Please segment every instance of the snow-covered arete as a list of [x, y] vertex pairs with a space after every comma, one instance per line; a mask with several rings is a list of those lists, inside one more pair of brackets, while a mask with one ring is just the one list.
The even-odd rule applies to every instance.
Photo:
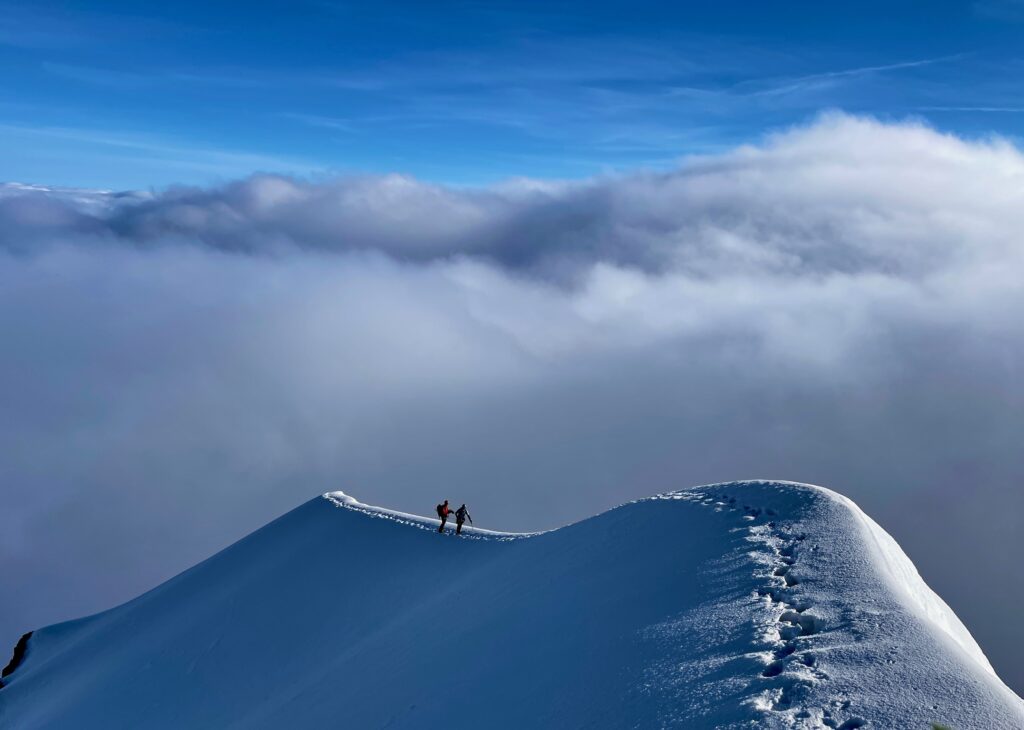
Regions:
[[1024, 729], [1024, 703], [1003, 685], [954, 613], [926, 586], [896, 543], [850, 501], [823, 488], [761, 480], [698, 487], [635, 502], [558, 530], [527, 535], [470, 529], [461, 537], [437, 534], [437, 520], [370, 507], [338, 491], [313, 500], [141, 597], [103, 614], [38, 630], [0, 693], [0, 728], [470, 728], [931, 728], [935, 723], [958, 729]]
[[[361, 503], [353, 497], [341, 491], [334, 491], [323, 494], [324, 498], [338, 506], [357, 511], [375, 518], [385, 519], [421, 529], [425, 529], [437, 532], [440, 523], [438, 519], [425, 517]], [[467, 523], [463, 525], [462, 536], [466, 537], [511, 540], [531, 537], [541, 533], [519, 533], [495, 531], [478, 528]], [[454, 513], [448, 520], [447, 527], [454, 529], [455, 522]]]

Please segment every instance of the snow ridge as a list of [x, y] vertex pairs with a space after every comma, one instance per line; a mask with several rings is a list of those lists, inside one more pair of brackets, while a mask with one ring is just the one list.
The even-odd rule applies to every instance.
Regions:
[[133, 601], [92, 617], [40, 629], [26, 641], [21, 662], [0, 691], [0, 726], [25, 730], [212, 727], [297, 728], [333, 727], [402, 728], [546, 727], [825, 730], [954, 727], [958, 730], [1019, 730], [1024, 727], [1024, 703], [995, 677], [967, 630], [923, 582], [895, 542], [847, 500], [821, 487], [759, 480], [712, 485], [658, 495], [549, 532], [521, 534], [466, 528], [462, 537], [437, 534], [438, 520], [362, 504], [343, 492], [327, 492]]
[[[1009, 697], [1022, 722], [1005, 727], [1024, 727], [1024, 703], [1001, 683], [979, 646], [952, 610], [927, 586], [895, 540], [848, 498], [818, 485], [762, 480], [737, 483], [714, 484], [658, 495], [653, 500], [682, 500], [740, 518], [734, 530], [746, 530], [746, 540], [756, 549], [750, 553], [754, 579], [763, 582], [755, 591], [765, 610], [754, 612], [751, 652], [763, 665], [759, 680], [751, 683], [746, 704], [761, 712], [764, 727], [851, 730], [869, 725], [856, 710], [855, 694], [847, 688], [828, 689], [832, 676], [849, 670], [829, 660], [842, 652], [828, 634], [852, 634], [856, 641], [866, 638], [850, 625], [878, 623], [886, 613], [876, 607], [877, 596], [865, 595], [863, 602], [847, 599], [836, 622], [834, 610], [819, 611], [816, 602], [823, 590], [804, 591], [804, 577], [826, 588], [833, 598], [842, 581], [829, 581], [826, 571], [816, 566], [801, 570], [802, 557], [825, 556], [824, 564], [835, 565], [835, 552], [810, 538], [805, 526], [822, 539], [822, 523], [837, 521], [822, 517], [829, 507], [846, 521], [852, 518], [862, 543], [858, 546], [849, 529], [836, 534], [836, 543], [854, 553], [858, 547], [890, 594], [899, 597], [898, 605], [931, 629], [929, 637], [942, 639], [962, 657], [995, 680], [994, 692]], [[769, 499], [776, 507], [755, 506], [757, 497], [774, 493], [815, 495], [806, 526], [791, 498], [780, 516], [778, 499]], [[895, 643], [889, 647], [882, 665], [897, 665], [906, 648]], [[991, 722], [985, 727], [1003, 727], [1003, 722]], [[748, 491], [752, 485], [762, 487], [761, 493]], [[941, 717], [939, 704], [931, 707]]]
[[[336, 506], [364, 514], [373, 518], [384, 519], [412, 527], [436, 532], [440, 524], [440, 519], [411, 514], [362, 503], [341, 490], [323, 493], [322, 497]], [[461, 537], [480, 540], [511, 541], [536, 536], [543, 532], [519, 533], [495, 531], [464, 525]], [[454, 532], [454, 518], [447, 520], [450, 527], [446, 527], [446, 532]]]

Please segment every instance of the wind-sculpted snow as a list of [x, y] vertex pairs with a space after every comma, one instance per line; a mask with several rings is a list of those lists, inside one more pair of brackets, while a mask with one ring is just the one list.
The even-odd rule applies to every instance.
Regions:
[[639, 501], [558, 530], [530, 535], [470, 529], [461, 537], [437, 534], [437, 520], [368, 506], [339, 491], [311, 501], [158, 588], [108, 613], [36, 631], [0, 696], [0, 726], [23, 728], [316, 728], [543, 727], [642, 728], [929, 728], [933, 722], [962, 730], [1024, 728], [1024, 703], [1002, 684], [961, 622], [925, 584], [892, 539], [848, 500], [821, 488], [783, 482], [742, 482], [694, 488]]

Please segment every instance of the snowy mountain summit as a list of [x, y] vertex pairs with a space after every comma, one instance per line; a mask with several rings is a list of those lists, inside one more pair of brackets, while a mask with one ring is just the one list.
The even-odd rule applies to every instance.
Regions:
[[577, 728], [946, 728], [990, 730], [1024, 728], [1024, 703], [1001, 682], [962, 623], [924, 583], [894, 540], [846, 498], [819, 487], [781, 482], [742, 482], [694, 488], [635, 502], [552, 532], [524, 535], [470, 529], [462, 536], [438, 534], [436, 520], [369, 507], [337, 491], [313, 500], [130, 603], [100, 614], [36, 631], [20, 644], [0, 688], [0, 726], [7, 728]]

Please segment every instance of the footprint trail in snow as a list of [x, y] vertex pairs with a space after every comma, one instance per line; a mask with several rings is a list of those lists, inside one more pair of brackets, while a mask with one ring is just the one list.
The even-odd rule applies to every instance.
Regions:
[[753, 574], [764, 585], [757, 589], [757, 596], [768, 607], [767, 618], [761, 612], [752, 620], [754, 637], [751, 653], [760, 656], [766, 662], [759, 676], [751, 684], [750, 704], [785, 727], [848, 730], [867, 726], [867, 722], [854, 714], [849, 700], [836, 698], [823, 707], [807, 701], [808, 689], [821, 686], [829, 680], [827, 669], [818, 659], [815, 638], [827, 629], [822, 618], [814, 614], [814, 607], [800, 592], [799, 563], [802, 552], [816, 547], [807, 543], [807, 536], [792, 525], [781, 526], [774, 509], [755, 506], [745, 502], [719, 488], [713, 495], [702, 489], [669, 493], [663, 497], [693, 502], [720, 512], [735, 514], [747, 533], [746, 540], [753, 544]]

